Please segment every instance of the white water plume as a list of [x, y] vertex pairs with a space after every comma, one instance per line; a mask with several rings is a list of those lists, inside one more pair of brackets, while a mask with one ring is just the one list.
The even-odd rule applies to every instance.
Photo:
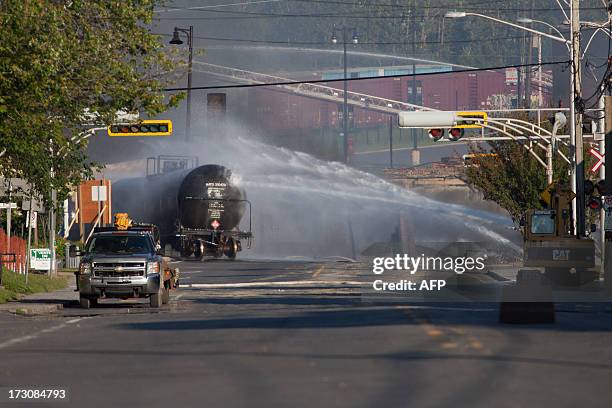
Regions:
[[[495, 242], [514, 252], [519, 251], [519, 236], [508, 217], [433, 200], [389, 183], [374, 175], [357, 170], [341, 163], [324, 161], [307, 154], [273, 146], [254, 140], [238, 127], [231, 126], [224, 133], [224, 137], [202, 138], [200, 143], [166, 145], [159, 150], [160, 154], [199, 155], [200, 164], [220, 164], [232, 170], [234, 181], [244, 189], [253, 206], [252, 220], [254, 237], [254, 247], [242, 255], [273, 257], [298, 256], [317, 258], [329, 256], [358, 257], [362, 250], [377, 242], [388, 242], [397, 229], [400, 214], [408, 220], [411, 239], [424, 242], [434, 241], [451, 243], [456, 241]], [[240, 228], [248, 229], [248, 213], [246, 213]]]

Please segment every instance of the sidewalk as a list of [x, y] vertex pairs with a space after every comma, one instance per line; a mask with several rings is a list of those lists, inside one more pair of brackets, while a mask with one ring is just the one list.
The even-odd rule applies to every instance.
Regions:
[[54, 313], [64, 308], [65, 305], [78, 303], [78, 293], [74, 291], [76, 286], [73, 274], [68, 275], [69, 286], [63, 289], [50, 292], [44, 292], [31, 294], [22, 296], [19, 300], [9, 302], [4, 304], [0, 304], [0, 313], [8, 313], [24, 315], [45, 315]]

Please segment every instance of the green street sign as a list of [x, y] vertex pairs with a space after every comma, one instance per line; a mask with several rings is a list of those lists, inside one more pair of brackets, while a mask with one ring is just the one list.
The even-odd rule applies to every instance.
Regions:
[[36, 249], [30, 249], [30, 268], [36, 270], [51, 270], [51, 258], [52, 256], [50, 248], [38, 248]]

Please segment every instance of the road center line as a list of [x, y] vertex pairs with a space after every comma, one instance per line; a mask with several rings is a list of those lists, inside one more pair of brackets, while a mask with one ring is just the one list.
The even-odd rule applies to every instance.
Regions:
[[0, 343], [0, 349], [6, 348], [16, 344], [23, 343], [36, 338], [43, 334], [54, 332], [63, 328], [67, 326], [79, 322], [85, 318], [76, 318], [74, 319], [68, 320], [65, 322], [48, 328], [42, 329], [37, 332], [32, 334], [14, 338]]
[[364, 285], [364, 282], [352, 281], [328, 281], [306, 280], [300, 281], [291, 281], [269, 282], [251, 282], [208, 284], [195, 284], [181, 285], [182, 287], [203, 288], [208, 288], [212, 289], [217, 288], [227, 288], [250, 287], [259, 287], [282, 286], [321, 286], [344, 285], [355, 285], [360, 286]]

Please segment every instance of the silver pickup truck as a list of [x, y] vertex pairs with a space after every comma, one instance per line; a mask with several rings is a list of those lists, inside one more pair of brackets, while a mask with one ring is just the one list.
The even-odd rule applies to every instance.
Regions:
[[151, 233], [145, 230], [117, 230], [112, 227], [105, 230], [96, 231], [88, 241], [83, 251], [72, 251], [71, 256], [83, 256], [76, 277], [81, 307], [88, 308], [95, 306], [100, 298], [149, 298], [150, 306], [154, 308], [158, 308], [169, 301], [169, 291], [178, 286], [178, 271], [168, 268], [162, 257], [157, 253], [158, 248]]

